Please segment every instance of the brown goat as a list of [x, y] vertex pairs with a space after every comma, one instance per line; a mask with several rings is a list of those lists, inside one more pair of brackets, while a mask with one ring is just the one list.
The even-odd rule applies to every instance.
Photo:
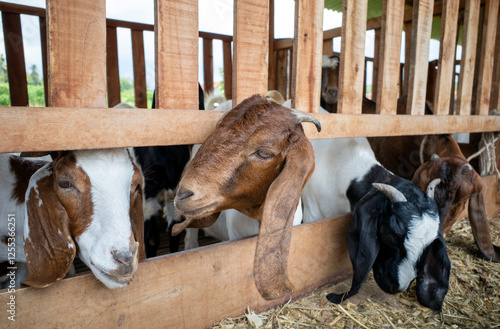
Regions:
[[213, 224], [222, 210], [233, 208], [261, 222], [254, 262], [254, 277], [257, 288], [264, 299], [273, 299], [288, 295], [293, 289], [293, 285], [288, 281], [286, 270], [294, 214], [303, 189], [314, 169], [314, 154], [311, 144], [304, 133], [301, 122], [313, 122], [320, 131], [320, 122], [313, 117], [299, 111], [288, 109], [275, 103], [271, 103], [263, 96], [255, 95], [246, 99], [224, 115], [215, 130], [202, 145], [188, 167], [180, 183], [175, 200], [175, 207], [188, 219], [174, 227], [174, 235], [187, 227], [206, 227]]
[[[485, 207], [483, 194], [484, 184], [480, 176], [467, 161], [455, 140], [449, 135], [433, 135], [427, 137], [422, 148], [422, 156], [420, 154], [421, 144], [425, 136], [414, 136], [375, 138], [368, 138], [378, 161], [385, 167], [397, 175], [404, 177], [413, 177], [413, 182], [422, 189], [425, 190], [429, 182], [437, 178], [441, 178], [441, 183], [436, 187], [435, 200], [439, 208], [442, 234], [448, 233], [453, 225], [457, 221], [467, 202], [469, 200], [468, 213], [473, 235], [481, 253], [486, 258], [495, 262], [500, 262], [500, 249], [492, 243]], [[423, 157], [424, 164], [420, 165], [420, 156]]]

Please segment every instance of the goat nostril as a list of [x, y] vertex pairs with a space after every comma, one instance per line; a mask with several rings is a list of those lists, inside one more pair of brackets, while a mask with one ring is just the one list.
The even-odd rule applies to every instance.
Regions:
[[134, 255], [133, 253], [128, 251], [122, 252], [121, 252], [117, 250], [112, 250], [111, 252], [115, 260], [125, 265], [127, 265], [133, 262]]
[[194, 192], [187, 190], [180, 189], [177, 191], [176, 198], [177, 200], [181, 200], [186, 199], [194, 195]]

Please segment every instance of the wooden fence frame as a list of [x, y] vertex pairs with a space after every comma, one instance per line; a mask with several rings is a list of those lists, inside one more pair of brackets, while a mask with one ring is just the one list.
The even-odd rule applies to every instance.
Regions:
[[[197, 111], [197, 61], [198, 53], [197, 2], [193, 0], [156, 1], [155, 10], [156, 51], [157, 85], [158, 110], [106, 109], [106, 37], [105, 0], [47, 0], [48, 108], [0, 107], [0, 119], [3, 129], [0, 139], [0, 152], [7, 152], [200, 143], [213, 129], [221, 114]], [[6, 291], [0, 293], [0, 305], [5, 305], [15, 296], [16, 325], [22, 328], [43, 325], [47, 327], [136, 327], [159, 326], [197, 328], [207, 327], [223, 317], [241, 314], [247, 306], [259, 312], [284, 301], [264, 301], [253, 284], [252, 268], [256, 237], [145, 260], [140, 265], [134, 281], [128, 288], [108, 290], [90, 274], [77, 276], [45, 289], [23, 288], [12, 294]], [[497, 94], [499, 56], [494, 58], [491, 43], [496, 37], [499, 0], [486, 0], [482, 48], [479, 58], [477, 114], [472, 116], [462, 110], [459, 115], [421, 115], [425, 96], [419, 79], [426, 79], [428, 64], [417, 57], [424, 52], [429, 38], [425, 27], [432, 16], [433, 0], [420, 0], [418, 8], [418, 23], [413, 20], [408, 82], [409, 115], [396, 115], [393, 93], [383, 91], [398, 87], [399, 79], [384, 80], [380, 77], [400, 70], [399, 60], [387, 59], [378, 69], [379, 92], [385, 105], [378, 115], [361, 115], [359, 101], [363, 86], [359, 82], [364, 70], [364, 41], [356, 39], [359, 27], [370, 26], [369, 22], [363, 23], [363, 6], [351, 7], [352, 1], [346, 2], [345, 9], [353, 13], [342, 33], [344, 51], [351, 50], [353, 57], [341, 63], [344, 106], [340, 114], [318, 114], [317, 99], [308, 95], [319, 94], [318, 68], [310, 63], [319, 63], [324, 35], [318, 25], [318, 13], [322, 11], [323, 1], [296, 0], [296, 12], [315, 19], [296, 19], [296, 52], [306, 45], [315, 45], [294, 55], [292, 94], [297, 108], [317, 116], [324, 129], [320, 134], [306, 126], [308, 138], [324, 138], [494, 131], [500, 131], [500, 117], [486, 115], [490, 105], [499, 105], [499, 101], [488, 97]], [[293, 228], [288, 273], [296, 288], [295, 299], [321, 286], [349, 277], [350, 271], [345, 238], [350, 216], [346, 215]], [[232, 99], [238, 101], [254, 93], [266, 93], [270, 43], [261, 41], [269, 38], [269, 0], [237, 0], [235, 14]], [[387, 44], [397, 44], [398, 33], [386, 25], [404, 20], [407, 14], [401, 10], [404, 0], [389, 1], [383, 13], [392, 17], [383, 21], [383, 38]], [[497, 181], [488, 183], [488, 208], [497, 211], [496, 199], [489, 195], [496, 192]], [[462, 72], [459, 81], [463, 95], [472, 88], [471, 77]], [[469, 15], [465, 24], [470, 29], [479, 24], [475, 15]], [[469, 0], [464, 4], [469, 12], [480, 1]], [[464, 43], [465, 51], [475, 52], [476, 43]], [[249, 15], [256, 14], [264, 17], [247, 24]], [[174, 90], [167, 88], [173, 81], [179, 82]], [[182, 29], [172, 22], [182, 22]], [[448, 69], [440, 75], [452, 74]], [[275, 41], [271, 47], [279, 49]]]

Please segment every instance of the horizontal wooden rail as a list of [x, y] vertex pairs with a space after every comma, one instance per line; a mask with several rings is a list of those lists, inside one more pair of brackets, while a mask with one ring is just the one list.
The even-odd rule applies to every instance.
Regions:
[[[0, 109], [0, 120], [5, 128], [0, 136], [0, 152], [42, 151], [68, 149], [82, 149], [139, 146], [144, 145], [168, 145], [201, 143], [212, 132], [221, 116], [222, 112], [212, 111], [152, 109], [148, 110], [119, 108], [106, 109], [98, 108], [45, 108], [5, 107]], [[322, 122], [323, 129], [319, 134], [312, 124], [303, 124], [310, 139], [327, 138], [371, 136], [388, 136], [469, 132], [500, 131], [500, 116], [435, 116], [383, 115], [313, 114]]]

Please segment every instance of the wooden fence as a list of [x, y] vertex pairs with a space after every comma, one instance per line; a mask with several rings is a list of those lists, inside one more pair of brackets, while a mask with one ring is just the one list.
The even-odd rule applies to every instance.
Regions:
[[[484, 18], [479, 25], [480, 0], [469, 0], [463, 3], [465, 9], [463, 51], [458, 87], [456, 115], [448, 115], [454, 60], [443, 48], [439, 59], [435, 98], [435, 115], [423, 115], [428, 65], [429, 26], [434, 12], [440, 8], [443, 16], [442, 44], [455, 45], [456, 36], [451, 30], [458, 20], [458, 8], [452, 0], [435, 3], [430, 0], [414, 1], [411, 13], [404, 9], [405, 0], [384, 0], [384, 15], [376, 21], [381, 26], [376, 85], [377, 115], [361, 115], [361, 100], [363, 95], [365, 30], [376, 20], [366, 21], [367, 0], [345, 2], [343, 27], [339, 32], [342, 39], [340, 74], [340, 101], [337, 114], [318, 114], [319, 96], [321, 78], [320, 74], [324, 37], [322, 26], [323, 0], [296, 0], [295, 34], [291, 64], [290, 93], [296, 108], [313, 113], [322, 122], [323, 130], [319, 134], [310, 126], [304, 127], [309, 138], [324, 138], [500, 131], [500, 117], [487, 115], [491, 107], [499, 107], [499, 42], [494, 42], [498, 34], [498, 0], [485, 0]], [[107, 74], [106, 67], [108, 30], [105, 14], [105, 0], [48, 0], [45, 21], [47, 41], [47, 108], [31, 108], [20, 105], [0, 109], [0, 152], [12, 152], [201, 143], [213, 129], [222, 113], [198, 110], [198, 2], [194, 0], [155, 1], [156, 94], [158, 110], [106, 108]], [[284, 300], [264, 301], [253, 284], [252, 268], [256, 237], [147, 260], [140, 264], [135, 280], [128, 288], [108, 290], [90, 274], [74, 277], [45, 289], [24, 288], [16, 291], [16, 327], [139, 327], [204, 328], [223, 317], [241, 315], [248, 306], [257, 311], [269, 308]], [[236, 103], [255, 93], [265, 94], [273, 78], [268, 72], [282, 67], [272, 56], [280, 41], [269, 40], [270, 0], [236, 0], [234, 8], [234, 21], [231, 98]], [[347, 278], [350, 269], [345, 238], [350, 215], [294, 227], [288, 265], [290, 278], [297, 289], [294, 299], [322, 285]], [[395, 115], [400, 81], [399, 49], [401, 42], [401, 26], [411, 18], [411, 34], [408, 38], [407, 82], [404, 89], [409, 98], [406, 115]], [[0, 305], [6, 306], [12, 294], [4, 291], [0, 296]], [[140, 36], [135, 44], [140, 50]], [[476, 41], [480, 26], [483, 32]], [[474, 85], [474, 70], [478, 75]]]

